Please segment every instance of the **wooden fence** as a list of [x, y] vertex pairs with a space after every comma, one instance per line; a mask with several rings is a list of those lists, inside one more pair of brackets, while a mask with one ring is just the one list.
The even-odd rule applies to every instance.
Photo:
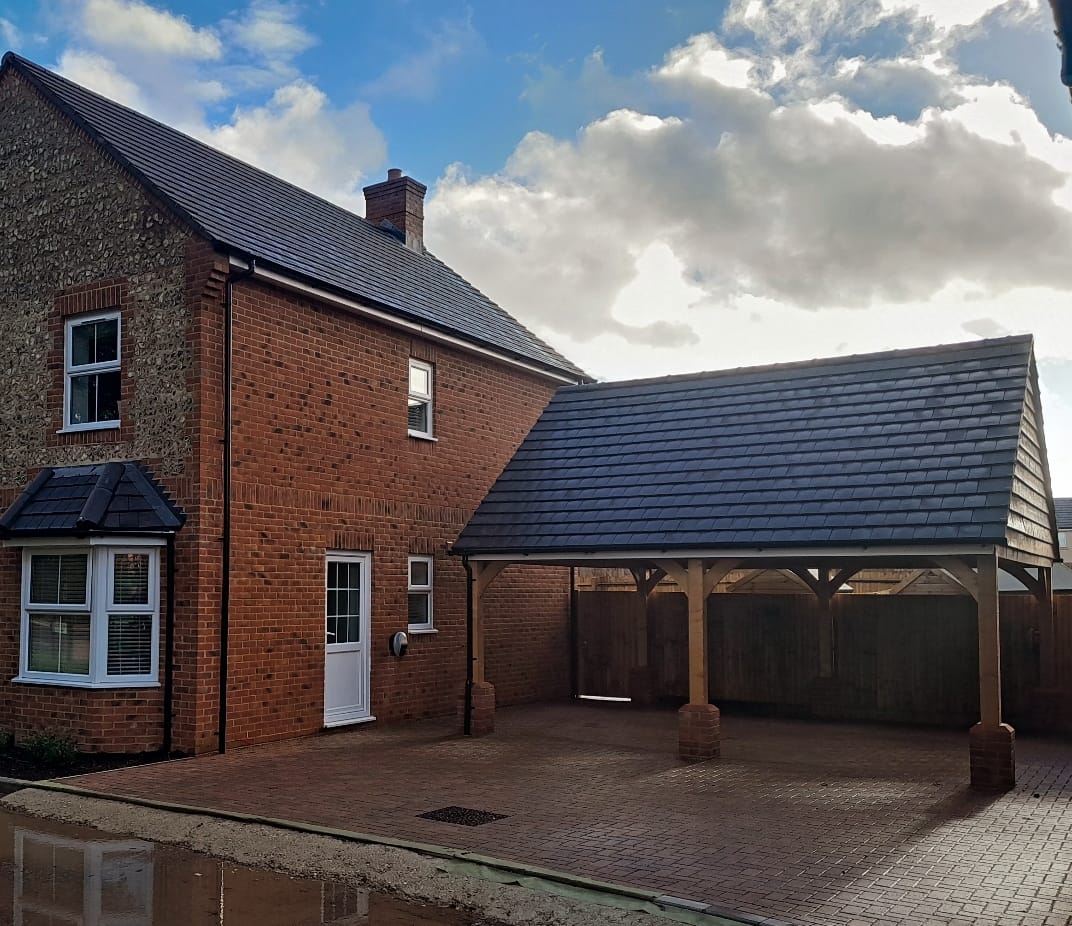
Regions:
[[[833, 599], [837, 684], [824, 690], [823, 714], [855, 719], [965, 726], [978, 720], [977, 628], [975, 602], [965, 596], [845, 595]], [[812, 596], [717, 594], [708, 600], [708, 635], [710, 694], [714, 704], [736, 704], [775, 714], [803, 716], [817, 713], [816, 676], [818, 649], [816, 601]], [[630, 670], [646, 657], [655, 701], [681, 704], [687, 697], [687, 602], [679, 592], [656, 593], [648, 603], [646, 636], [643, 600], [636, 592], [581, 591], [578, 595], [577, 677], [580, 694], [625, 697], [630, 694]], [[1001, 595], [1002, 681], [1005, 719], [1026, 730], [1046, 725], [1039, 703], [1039, 653], [1034, 600], [1027, 594]], [[1067, 687], [1072, 676], [1072, 594], [1055, 596], [1055, 620], [1058, 630], [1058, 677]]]

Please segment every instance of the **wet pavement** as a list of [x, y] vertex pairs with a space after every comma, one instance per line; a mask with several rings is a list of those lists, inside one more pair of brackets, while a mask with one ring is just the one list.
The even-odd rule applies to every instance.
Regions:
[[35, 818], [0, 813], [0, 923], [15, 926], [274, 926], [478, 926], [478, 921], [457, 911], [440, 910], [334, 883], [289, 878], [281, 874], [241, 867], [229, 862], [138, 839], [116, 837], [87, 828], [67, 826]]
[[676, 759], [677, 716], [669, 712], [563, 704], [499, 710], [495, 734], [478, 740], [459, 737], [451, 723], [436, 721], [358, 729], [211, 756], [71, 778], [87, 789], [268, 816], [457, 848], [639, 887], [750, 915], [810, 926], [933, 926], [1066, 926], [1072, 922], [1072, 744], [1066, 740], [1017, 738], [1018, 786], [1006, 795], [984, 795], [968, 790], [967, 731], [763, 719], [723, 715], [723, 759], [689, 765]]

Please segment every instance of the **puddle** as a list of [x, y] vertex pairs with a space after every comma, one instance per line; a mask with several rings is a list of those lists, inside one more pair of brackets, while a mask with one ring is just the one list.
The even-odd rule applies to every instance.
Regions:
[[425, 907], [383, 894], [363, 891], [332, 883], [290, 878], [280, 874], [244, 868], [225, 861], [142, 840], [115, 837], [87, 828], [73, 827], [29, 817], [0, 813], [0, 922], [18, 926], [278, 926], [311, 926], [328, 923], [337, 926], [479, 926], [480, 921], [454, 911]]

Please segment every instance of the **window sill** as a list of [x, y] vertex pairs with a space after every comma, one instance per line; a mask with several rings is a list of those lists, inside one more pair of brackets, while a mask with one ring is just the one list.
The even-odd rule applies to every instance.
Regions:
[[114, 680], [100, 681], [81, 681], [70, 679], [48, 679], [33, 677], [25, 677], [20, 675], [12, 679], [12, 683], [38, 685], [52, 687], [91, 689], [122, 689], [145, 688], [160, 688], [160, 682], [151, 680], [133, 681]]
[[411, 635], [433, 635], [438, 633], [438, 629], [433, 627], [417, 627], [409, 626], [406, 632]]
[[409, 430], [408, 432], [408, 436], [415, 439], [431, 442], [438, 442], [438, 438], [430, 434]]
[[89, 431], [118, 430], [121, 426], [120, 421], [103, 422], [81, 425], [66, 426], [56, 431], [57, 434], [81, 433]]

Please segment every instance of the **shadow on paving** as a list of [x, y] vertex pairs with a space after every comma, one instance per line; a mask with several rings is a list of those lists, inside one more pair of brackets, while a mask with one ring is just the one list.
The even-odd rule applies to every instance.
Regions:
[[[807, 924], [906, 923], [1057, 924], [1072, 916], [1072, 782], [1072, 745], [1024, 738], [1017, 743], [1020, 783], [1010, 794], [983, 797], [967, 790], [967, 732], [723, 716], [723, 759], [690, 765], [676, 759], [676, 715], [614, 706], [562, 704], [501, 710], [495, 735], [471, 740], [454, 735], [448, 723], [436, 721], [358, 730], [190, 760], [72, 778], [86, 788], [295, 820], [462, 849], [654, 890], [751, 915]], [[444, 807], [486, 812], [499, 817], [474, 827], [423, 817]]]

